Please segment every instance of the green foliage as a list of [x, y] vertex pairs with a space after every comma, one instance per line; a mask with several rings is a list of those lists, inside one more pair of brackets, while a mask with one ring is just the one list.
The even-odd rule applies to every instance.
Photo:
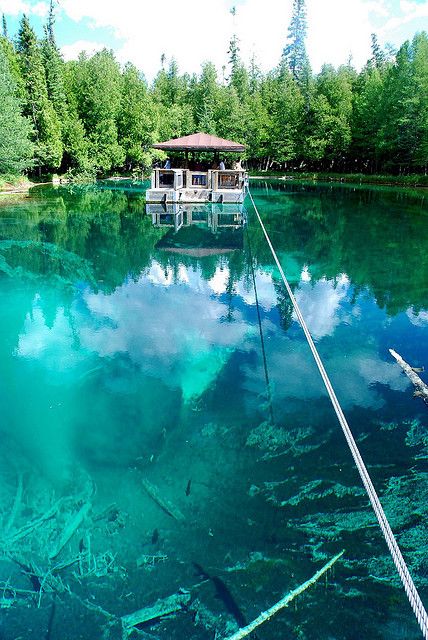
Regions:
[[351, 121], [352, 137], [351, 154], [355, 156], [358, 165], [375, 172], [378, 167], [379, 152], [378, 143], [378, 134], [382, 121], [382, 111], [381, 106], [384, 87], [384, 78], [382, 73], [378, 68], [367, 65], [362, 71], [356, 83], [353, 95], [353, 107]]
[[283, 51], [282, 64], [287, 66], [296, 81], [303, 87], [307, 84], [310, 73], [310, 68], [305, 46], [306, 28], [307, 30], [305, 0], [293, 0], [293, 10], [292, 17], [288, 31], [288, 42]]
[[[10, 120], [9, 129], [27, 131], [16, 140], [25, 140], [29, 130], [26, 117], [32, 125], [33, 165], [39, 172], [69, 171], [72, 176], [92, 176], [123, 169], [129, 172], [147, 171], [162, 154], [151, 149], [154, 142], [201, 131], [241, 142], [247, 146], [245, 157], [249, 168], [269, 170], [301, 170], [407, 174], [413, 172], [426, 173], [428, 166], [428, 39], [426, 33], [417, 34], [411, 43], [406, 41], [397, 53], [381, 46], [373, 33], [371, 58], [359, 74], [348, 64], [337, 69], [326, 64], [317, 76], [311, 73], [305, 49], [306, 13], [304, 0], [295, 0], [286, 45], [277, 68], [265, 74], [261, 73], [253, 56], [248, 66], [241, 60], [238, 37], [232, 34], [229, 48], [229, 73], [219, 78], [212, 62], [204, 62], [199, 75], [180, 74], [176, 61], [161, 58], [161, 68], [150, 87], [137, 67], [127, 63], [122, 69], [111, 51], [105, 50], [90, 56], [82, 52], [77, 60], [65, 63], [56, 44], [54, 29], [56, 0], [51, 0], [43, 41], [38, 41], [26, 15], [22, 18], [15, 47], [9, 39], [6, 24], [0, 37], [0, 52], [6, 61], [13, 91], [6, 82], [2, 89], [16, 101], [12, 118], [8, 101], [3, 104], [2, 123]], [[28, 147], [16, 145], [16, 171], [29, 166]]]
[[350, 120], [352, 112], [352, 89], [349, 71], [343, 66], [337, 72], [333, 67], [326, 65], [322, 69], [316, 81], [315, 92], [309, 103], [309, 116], [304, 145], [304, 155], [313, 160], [325, 160], [330, 161], [343, 158], [347, 151], [351, 140], [351, 131]]
[[20, 24], [17, 47], [21, 72], [25, 84], [24, 115], [28, 116], [33, 124], [35, 149], [35, 162], [36, 166], [50, 170], [58, 168], [61, 163], [63, 150], [60, 123], [58, 117], [48, 96], [47, 85], [41, 50], [34, 32], [29, 23], [28, 18], [24, 15]]
[[25, 93], [24, 81], [21, 73], [17, 54], [12, 43], [4, 36], [0, 36], [0, 46], [7, 60], [10, 72], [12, 76], [15, 87], [15, 93], [20, 100], [23, 100]]
[[117, 122], [120, 108], [122, 93], [122, 79], [119, 66], [112, 52], [105, 49], [89, 58], [82, 53], [77, 61], [70, 68], [70, 78], [71, 90], [75, 96], [75, 104], [78, 117], [83, 124], [89, 143], [89, 156], [93, 158], [98, 172], [106, 171], [124, 164], [125, 154], [123, 147], [119, 144]]
[[280, 163], [288, 161], [298, 157], [300, 153], [300, 129], [304, 114], [304, 98], [298, 85], [288, 71], [282, 69], [281, 72], [267, 79], [262, 85], [262, 99], [269, 115], [268, 126], [267, 148], [271, 157]]
[[47, 28], [45, 29], [45, 37], [41, 44], [41, 49], [46, 78], [46, 84], [48, 96], [57, 115], [61, 122], [67, 118], [67, 106], [64, 82], [64, 63], [59, 51]]
[[30, 139], [32, 133], [31, 126], [28, 120], [20, 114], [20, 102], [16, 93], [16, 86], [4, 50], [0, 46], [0, 174], [18, 174], [32, 165], [33, 146]]
[[157, 115], [153, 100], [148, 93], [146, 85], [138, 70], [129, 63], [125, 68], [122, 77], [122, 88], [121, 103], [118, 118], [118, 129], [119, 141], [125, 152], [125, 161], [127, 169], [131, 170], [136, 167], [146, 168], [151, 164], [152, 156], [151, 144], [156, 143]]
[[217, 76], [217, 72], [215, 66], [209, 62], [203, 64], [201, 74], [199, 80], [194, 80], [190, 98], [193, 106], [193, 115], [197, 130], [212, 134], [217, 134], [217, 122], [216, 115], [219, 105], [220, 93]]

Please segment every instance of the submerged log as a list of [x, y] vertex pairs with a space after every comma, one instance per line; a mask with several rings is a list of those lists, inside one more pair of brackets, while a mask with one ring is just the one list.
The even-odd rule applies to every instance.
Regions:
[[144, 488], [147, 493], [156, 503], [160, 508], [173, 518], [178, 521], [183, 521], [185, 518], [181, 511], [179, 509], [163, 496], [161, 496], [157, 487], [146, 479], [142, 479], [142, 484]]
[[48, 511], [38, 518], [28, 523], [18, 530], [15, 533], [1, 541], [0, 546], [4, 546], [13, 544], [27, 536], [33, 532], [37, 528], [44, 524], [48, 520], [56, 516], [57, 513], [61, 504], [61, 500], [60, 500], [52, 506]]
[[77, 513], [72, 516], [66, 525], [53, 551], [48, 556], [50, 560], [54, 559], [60, 552], [66, 544], [71, 538], [82, 523], [90, 511], [92, 507], [91, 502], [86, 502], [82, 506]]
[[136, 626], [162, 617], [179, 611], [189, 603], [191, 598], [191, 594], [186, 592], [171, 595], [166, 598], [157, 600], [154, 605], [140, 609], [130, 614], [125, 615], [121, 617], [123, 633], [123, 638], [127, 638], [132, 632]]
[[327, 563], [308, 580], [287, 594], [279, 601], [271, 607], [262, 613], [254, 620], [244, 628], [240, 628], [237, 632], [225, 639], [227, 640], [239, 640], [251, 634], [257, 628], [270, 619], [282, 609], [288, 606], [291, 601], [318, 581], [320, 577], [326, 573], [339, 559], [343, 555], [344, 551], [342, 551], [333, 558]]
[[425, 384], [417, 374], [416, 371], [420, 371], [422, 369], [416, 369], [412, 367], [396, 352], [392, 349], [389, 349], [390, 354], [393, 356], [400, 365], [405, 373], [411, 381], [415, 388], [414, 397], [421, 397], [428, 406], [428, 385]]
[[11, 529], [18, 512], [21, 506], [23, 491], [23, 474], [19, 472], [18, 476], [18, 480], [16, 493], [11, 513], [7, 522], [3, 530], [7, 533]]

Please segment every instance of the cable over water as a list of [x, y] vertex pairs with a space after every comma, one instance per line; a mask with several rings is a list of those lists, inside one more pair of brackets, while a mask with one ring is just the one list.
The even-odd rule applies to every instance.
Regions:
[[297, 302], [292, 291], [254, 201], [249, 188], [248, 193], [260, 225], [279, 271], [283, 282], [292, 303], [295, 312], [306, 338], [338, 419], [366, 490], [395, 565], [400, 577], [412, 608], [422, 631], [424, 638], [428, 640], [428, 616], [390, 526], [371, 479], [336, 395], [332, 385]]

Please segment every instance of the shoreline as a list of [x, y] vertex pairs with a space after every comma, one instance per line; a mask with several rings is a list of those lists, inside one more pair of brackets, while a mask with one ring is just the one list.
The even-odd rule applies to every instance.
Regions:
[[279, 175], [274, 174], [249, 175], [250, 179], [267, 180], [279, 180], [287, 182], [299, 181], [316, 182], [329, 182], [338, 184], [342, 184], [364, 186], [378, 186], [395, 187], [417, 189], [428, 189], [428, 176], [426, 179], [426, 184], [420, 183], [416, 176], [414, 182], [411, 181], [411, 176], [408, 176], [403, 179], [399, 178], [395, 179], [391, 176], [378, 176], [378, 179], [369, 176], [346, 174], [283, 174]]
[[[289, 174], [261, 173], [263, 174], [249, 175], [250, 180], [278, 180], [286, 182], [298, 182], [329, 183], [360, 186], [396, 187], [406, 189], [416, 189], [422, 191], [428, 189], [428, 176], [414, 176], [414, 183], [411, 176], [395, 179], [391, 176], [365, 176], [361, 174], [318, 174], [314, 173], [308, 174]], [[7, 182], [0, 187], [0, 201], [4, 200], [6, 196], [23, 196], [28, 195], [30, 189], [37, 186], [48, 185], [65, 184], [65, 182], [53, 181], [36, 182], [26, 181], [22, 183], [15, 183]], [[101, 178], [94, 182], [105, 181], [118, 182], [133, 179], [128, 176], [117, 175], [106, 178]], [[426, 179], [426, 184], [420, 183], [419, 180], [421, 177]]]

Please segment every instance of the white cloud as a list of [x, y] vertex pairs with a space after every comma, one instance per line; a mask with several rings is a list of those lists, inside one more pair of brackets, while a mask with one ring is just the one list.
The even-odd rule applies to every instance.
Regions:
[[10, 16], [16, 16], [22, 13], [29, 13], [31, 10], [29, 5], [25, 2], [21, 0], [1, 0], [0, 5], [0, 12]]
[[311, 277], [308, 266], [306, 264], [303, 268], [301, 275], [301, 280], [304, 282], [309, 282], [311, 281]]
[[43, 2], [39, 2], [37, 3], [31, 7], [31, 13], [38, 16], [39, 17], [44, 18], [48, 15], [49, 9], [49, 7], [47, 3]]
[[[161, 3], [143, 2], [139, 0], [123, 0], [119, 4], [99, 0], [61, 0], [58, 18], [64, 26], [65, 17], [78, 24], [85, 19], [85, 24], [94, 30], [94, 39], [77, 41], [62, 48], [66, 59], [75, 58], [82, 49], [91, 54], [106, 45], [110, 47], [112, 42], [101, 43], [97, 35], [97, 27], [110, 29], [119, 42], [115, 50], [119, 62], [132, 61], [151, 80], [160, 68], [161, 54], [177, 60], [181, 72], [198, 73], [204, 60], [211, 60], [216, 65], [220, 75], [222, 66], [227, 64], [229, 41], [234, 32], [239, 37], [242, 59], [248, 62], [253, 54], [263, 71], [271, 69], [278, 63], [286, 41], [292, 6], [292, 0], [241, 0], [237, 5], [237, 14], [234, 20], [229, 12], [234, 0], [184, 0], [180, 2], [165, 0]], [[307, 0], [308, 35], [307, 48], [313, 70], [317, 73], [323, 63], [338, 65], [345, 64], [350, 54], [356, 67], [361, 67], [370, 56], [370, 34], [376, 31], [382, 43], [389, 41], [398, 47], [406, 37], [411, 37], [414, 30], [428, 29], [428, 3], [411, 0]], [[0, 12], [16, 16], [21, 13], [46, 15], [48, 5], [45, 1], [19, 0], [0, 0]]]
[[170, 286], [173, 282], [173, 271], [171, 267], [164, 269], [157, 261], [153, 261], [148, 272], [147, 276], [148, 280], [154, 284], [158, 284], [164, 286]]
[[201, 394], [216, 377], [235, 347], [245, 345], [246, 339], [254, 334], [252, 327], [244, 322], [240, 313], [234, 312], [234, 322], [225, 324], [222, 320], [228, 313], [227, 305], [212, 297], [212, 291], [199, 270], [189, 269], [182, 265], [179, 270], [178, 282], [173, 282], [170, 270], [165, 274], [158, 263], [153, 263], [150, 269], [136, 281], [126, 282], [109, 295], [84, 291], [81, 298], [77, 298], [67, 313], [60, 306], [57, 310], [52, 326], [48, 326], [43, 310], [43, 300], [36, 296], [31, 313], [27, 314], [16, 348], [16, 355], [22, 358], [37, 360], [49, 371], [70, 371], [95, 354], [103, 358], [126, 352], [131, 361], [150, 377], [162, 380], [168, 385], [181, 388], [185, 399]]
[[161, 3], [144, 3], [137, 0], [124, 0], [120, 3], [107, 3], [103, 0], [93, 0], [89, 2], [81, 0], [63, 0], [60, 7], [67, 16], [76, 21], [87, 18], [92, 22], [94, 27], [110, 27], [117, 38], [125, 42], [115, 51], [121, 63], [130, 60], [150, 78], [160, 69], [160, 57], [164, 52], [168, 59], [175, 57], [182, 72], [199, 72], [202, 61], [209, 59], [215, 62], [220, 68], [225, 57], [231, 32], [232, 18], [229, 13], [229, 1], [219, 0], [214, 4], [209, 0], [187, 0], [183, 4], [172, 0], [165, 0]]
[[206, 300], [213, 291], [206, 285], [201, 287], [202, 275], [183, 267], [181, 283], [177, 284], [171, 282], [169, 272], [163, 278], [156, 262], [146, 275], [142, 276], [138, 282], [131, 281], [120, 286], [110, 295], [87, 292], [84, 296], [88, 314], [76, 318], [76, 323], [80, 328], [80, 341], [85, 350], [97, 353], [102, 357], [114, 355], [125, 351], [131, 360], [146, 373], [173, 386], [180, 386], [186, 399], [196, 393], [200, 394], [214, 379], [229, 356], [230, 348], [242, 344], [249, 328], [235, 312], [235, 322], [225, 326], [220, 319], [227, 314], [227, 306], [217, 300]]
[[98, 51], [102, 50], [105, 46], [103, 43], [85, 40], [79, 40], [69, 45], [65, 45], [61, 47], [61, 51], [66, 61], [71, 60], [76, 60], [78, 56], [82, 51], [86, 51], [87, 55], [92, 55]]
[[428, 325], [428, 311], [422, 310], [417, 313], [411, 307], [406, 313], [411, 323], [417, 326], [424, 326]]
[[[270, 311], [277, 303], [277, 295], [274, 286], [271, 273], [260, 270], [256, 270], [255, 276], [257, 291], [257, 299], [260, 306], [266, 311]], [[241, 280], [236, 284], [235, 289], [236, 293], [240, 296], [247, 305], [256, 305], [256, 298], [253, 284]]]
[[397, 30], [401, 29], [406, 24], [414, 21], [418, 21], [417, 30], [428, 29], [428, 2], [421, 3], [416, 1], [400, 0], [400, 7], [401, 15], [390, 17], [379, 31], [379, 34], [386, 39], [390, 36]]
[[18, 16], [24, 13], [29, 16], [32, 15], [36, 15], [42, 18], [46, 17], [48, 15], [49, 7], [48, 3], [41, 1], [35, 3], [33, 2], [21, 0], [0, 0], [0, 13], [3, 13], [7, 16]]
[[359, 0], [355, 1], [331, 0], [324, 2], [317, 0], [308, 0], [308, 28], [307, 50], [314, 71], [318, 72], [323, 63], [332, 64], [336, 66], [346, 63], [351, 54], [353, 64], [358, 68], [365, 64], [370, 54], [370, 35], [373, 30], [371, 23], [372, 4]]
[[74, 341], [73, 330], [63, 308], [59, 307], [56, 312], [52, 326], [48, 326], [41, 304], [40, 296], [36, 296], [33, 302], [32, 312], [26, 315], [23, 329], [19, 337], [15, 355], [28, 359], [43, 359], [47, 369], [62, 372], [79, 363], [85, 356], [77, 351], [73, 345]]
[[317, 281], [313, 286], [303, 279], [299, 287], [295, 292], [295, 297], [300, 308], [309, 330], [316, 340], [328, 335], [332, 335], [336, 326], [343, 320], [340, 313], [340, 302], [346, 298], [349, 282], [346, 276], [342, 276], [336, 285], [331, 281], [323, 279]]
[[[354, 406], [365, 407], [374, 409], [379, 408], [385, 404], [380, 387], [386, 387], [395, 391], [405, 391], [410, 384], [408, 379], [402, 375], [400, 368], [393, 363], [382, 360], [374, 345], [365, 346], [363, 352], [358, 346], [347, 349], [346, 354], [342, 352], [326, 354], [323, 360], [326, 369], [343, 408], [348, 409]], [[326, 396], [326, 391], [304, 339], [299, 340], [291, 339], [285, 334], [276, 333], [274, 342], [265, 341], [267, 362], [270, 380], [274, 393], [276, 410], [280, 412], [282, 406], [286, 412], [289, 399], [303, 400], [310, 402]], [[254, 392], [260, 392], [263, 375], [263, 367], [260, 359], [258, 366], [246, 367], [247, 387]], [[268, 327], [264, 321], [263, 326], [264, 335], [268, 334]]]
[[[209, 0], [186, 0], [180, 4], [172, 0], [165, 0], [161, 3], [142, 3], [135, 0], [124, 0], [120, 3], [106, 3], [102, 0], [63, 0], [60, 7], [72, 20], [79, 21], [86, 17], [94, 27], [110, 27], [117, 38], [124, 41], [115, 51], [120, 62], [133, 61], [151, 80], [160, 67], [160, 57], [164, 53], [168, 59], [174, 57], [177, 61], [181, 72], [199, 72], [203, 61], [212, 60], [220, 73], [223, 65], [227, 63], [227, 52], [231, 36], [234, 32], [238, 35], [242, 58], [247, 61], [254, 54], [259, 65], [265, 71], [278, 64], [285, 43], [291, 15], [292, 3], [281, 0], [244, 0], [238, 4], [236, 19], [230, 15], [231, 0], [218, 0], [215, 4]], [[308, 30], [307, 48], [315, 72], [325, 62], [338, 65], [346, 62], [351, 52], [356, 64], [364, 64], [370, 53], [370, 33], [374, 30], [369, 18], [373, 14], [386, 15], [385, 3], [379, 1], [356, 0], [345, 2], [341, 0], [307, 0]]]
[[230, 275], [229, 269], [225, 267], [226, 268], [217, 267], [214, 275], [208, 282], [208, 284], [214, 293], [218, 295], [225, 293]]

